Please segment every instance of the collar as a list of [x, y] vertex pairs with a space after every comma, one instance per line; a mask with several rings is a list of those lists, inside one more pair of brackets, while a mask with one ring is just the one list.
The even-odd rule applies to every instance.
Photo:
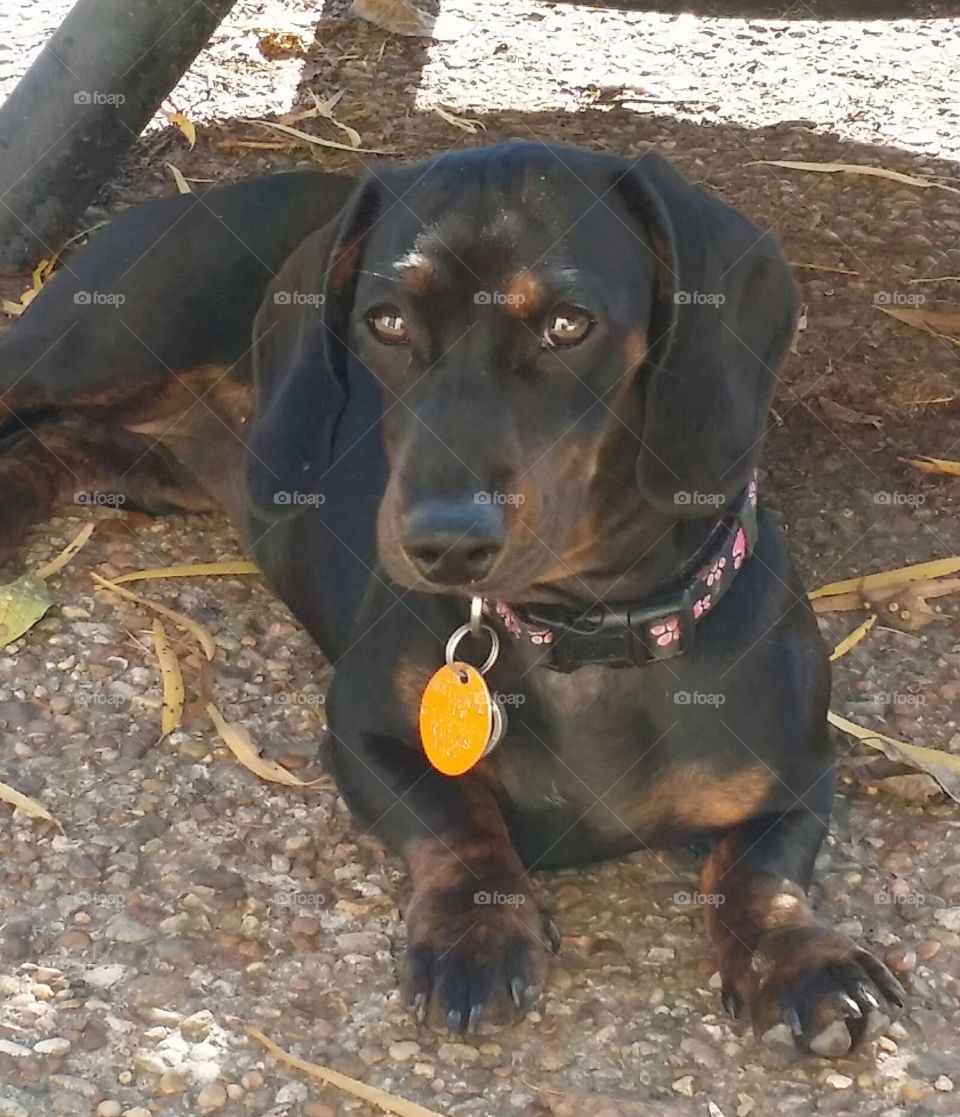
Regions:
[[493, 609], [511, 635], [543, 648], [541, 665], [566, 674], [590, 663], [614, 667], [639, 666], [652, 661], [673, 658], [692, 648], [697, 623], [716, 608], [755, 546], [757, 535], [757, 484], [756, 473], [705, 542], [698, 555], [696, 571], [678, 585], [637, 601], [613, 604], [602, 603], [579, 614], [564, 607], [540, 605], [518, 607], [497, 601]]

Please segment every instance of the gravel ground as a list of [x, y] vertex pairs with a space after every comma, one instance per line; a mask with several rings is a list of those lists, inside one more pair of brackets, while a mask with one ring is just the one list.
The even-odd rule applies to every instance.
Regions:
[[[822, 911], [886, 958], [913, 990], [909, 1012], [858, 1058], [827, 1064], [761, 1046], [723, 1014], [697, 911], [682, 901], [697, 881], [692, 856], [640, 854], [593, 870], [543, 875], [536, 883], [565, 936], [541, 1006], [521, 1026], [461, 1043], [414, 1026], [395, 993], [407, 885], [399, 863], [355, 829], [330, 788], [282, 789], [258, 782], [221, 748], [205, 714], [158, 744], [160, 687], [144, 611], [93, 594], [89, 575], [236, 555], [230, 529], [214, 517], [157, 521], [105, 512], [90, 545], [51, 583], [58, 605], [26, 637], [0, 652], [0, 777], [47, 806], [63, 828], [0, 813], [0, 1117], [222, 1114], [227, 1117], [364, 1117], [377, 1111], [282, 1068], [245, 1034], [251, 1023], [296, 1053], [457, 1117], [738, 1117], [802, 1114], [930, 1115], [960, 1112], [960, 862], [957, 807], [881, 757], [841, 744], [843, 791], [818, 869], [816, 899]], [[426, 46], [325, 14], [302, 59], [267, 62], [255, 44], [265, 31], [308, 29], [313, 5], [298, 0], [273, 11], [243, 2], [173, 99], [205, 126], [192, 153], [171, 129], [150, 132], [88, 217], [171, 188], [168, 161], [192, 178], [222, 180], [304, 159], [303, 148], [266, 152], [233, 146], [263, 132], [237, 119], [286, 109], [306, 92], [345, 93], [335, 112], [371, 145], [406, 156], [511, 136], [552, 138], [634, 154], [653, 144], [783, 238], [805, 290], [809, 320], [783, 378], [762, 481], [810, 583], [960, 552], [960, 490], [955, 479], [922, 479], [897, 459], [910, 452], [958, 458], [957, 349], [887, 317], [878, 308], [921, 294], [930, 306], [957, 299], [957, 281], [911, 282], [960, 274], [960, 205], [956, 194], [860, 177], [815, 175], [750, 165], [765, 158], [865, 162], [914, 175], [956, 178], [960, 104], [955, 48], [960, 19], [869, 23], [700, 19], [522, 3], [445, 5], [444, 21], [475, 19], [470, 34]], [[305, 780], [322, 778], [323, 659], [256, 577], [146, 583], [142, 591], [198, 619], [215, 634], [214, 695], [228, 717], [242, 720], [262, 747]], [[870, 727], [960, 754], [960, 623], [955, 599], [945, 598], [942, 619], [918, 632], [892, 613], [837, 667], [834, 709]], [[68, 3], [49, 3], [0, 12], [0, 94]], [[67, 509], [34, 532], [22, 566], [49, 559], [85, 520]], [[470, 135], [431, 112], [435, 104], [482, 121], [487, 131]], [[703, 99], [698, 108], [617, 101], [623, 96]], [[824, 637], [834, 643], [854, 622], [839, 614], [824, 618]], [[355, 167], [356, 156], [321, 151], [323, 166]], [[24, 277], [6, 277], [0, 293], [21, 291]]]

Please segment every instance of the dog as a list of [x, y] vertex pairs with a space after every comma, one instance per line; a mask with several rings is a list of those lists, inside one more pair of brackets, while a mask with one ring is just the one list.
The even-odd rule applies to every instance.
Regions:
[[375, 169], [359, 182], [303, 170], [133, 207], [92, 239], [47, 284], [0, 347], [5, 424], [0, 459], [0, 522], [9, 541], [56, 498], [64, 464], [114, 478], [131, 505], [157, 513], [223, 507], [269, 582], [337, 668], [328, 697], [328, 764], [355, 819], [406, 860], [411, 879], [404, 985], [418, 1018], [473, 1032], [483, 1020], [521, 1014], [537, 995], [557, 932], [537, 908], [529, 873], [674, 844], [703, 842], [706, 927], [722, 980], [722, 1004], [761, 1034], [786, 1027], [802, 1050], [836, 1055], [855, 1048], [904, 1003], [903, 989], [877, 958], [817, 919], [806, 896], [836, 789], [828, 727], [829, 667], [814, 616], [779, 532], [758, 501], [757, 462], [774, 386], [798, 322], [799, 293], [774, 238], [653, 152], [637, 158], [514, 142]]

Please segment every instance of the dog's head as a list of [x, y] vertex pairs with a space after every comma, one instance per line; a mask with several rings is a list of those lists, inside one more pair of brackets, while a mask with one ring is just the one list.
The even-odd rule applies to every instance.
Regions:
[[776, 377], [795, 328], [799, 300], [788, 266], [773, 239], [729, 205], [686, 181], [654, 152], [633, 160], [569, 149], [517, 143], [447, 155], [419, 165], [382, 169], [363, 181], [336, 223], [300, 248], [298, 265], [323, 294], [313, 306], [283, 307], [268, 295], [255, 330], [256, 361], [285, 366], [254, 430], [252, 461], [269, 465], [269, 473], [251, 471], [252, 500], [269, 507], [266, 489], [304, 487], [305, 475], [319, 489], [331, 458], [338, 411], [349, 399], [351, 368], [362, 362], [383, 386], [382, 434], [390, 471], [379, 514], [379, 548], [386, 570], [397, 582], [421, 588], [522, 599], [523, 591], [562, 566], [600, 486], [628, 484], [650, 507], [675, 520], [714, 516], [745, 486], [757, 457]]

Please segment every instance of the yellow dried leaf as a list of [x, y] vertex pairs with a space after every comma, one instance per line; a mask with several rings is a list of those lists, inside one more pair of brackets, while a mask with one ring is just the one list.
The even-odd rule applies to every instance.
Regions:
[[191, 634], [199, 643], [208, 660], [213, 660], [215, 653], [215, 641], [207, 629], [194, 620], [163, 605], [136, 594], [92, 572], [91, 576], [97, 585], [111, 593], [148, 608], [169, 620], [177, 626]]
[[191, 187], [182, 173], [175, 165], [168, 163], [166, 165], [173, 177], [179, 193], [184, 194], [189, 194], [193, 192]]
[[960, 476], [960, 461], [954, 461], [925, 456], [914, 458], [904, 457], [897, 459], [901, 462], [915, 467], [926, 473], [955, 476]]
[[487, 126], [483, 122], [475, 118], [464, 117], [458, 116], [438, 106], [434, 106], [434, 111], [444, 120], [454, 126], [470, 134], [476, 134], [481, 130], [485, 130]]
[[847, 579], [824, 585], [812, 591], [808, 596], [811, 601], [827, 596], [849, 592], [883, 588], [899, 584], [923, 579], [943, 577], [960, 572], [960, 556], [926, 562], [892, 570]]
[[209, 702], [206, 709], [220, 737], [241, 764], [260, 778], [265, 780], [290, 786], [304, 787], [309, 786], [274, 760], [262, 758], [258, 747], [246, 729], [240, 723], [228, 723], [214, 704]]
[[37, 803], [0, 780], [0, 800], [9, 804], [29, 817], [52, 821], [56, 821], [47, 810]]
[[830, 657], [831, 663], [845, 655], [854, 647], [862, 641], [876, 623], [877, 619], [876, 615], [872, 615], [841, 640], [835, 647]]
[[392, 153], [385, 149], [368, 149], [325, 139], [292, 127], [278, 123], [251, 119], [243, 119], [244, 123], [257, 125], [278, 131], [310, 144], [346, 151], [370, 154], [385, 155]]
[[867, 745], [883, 753], [889, 759], [897, 763], [901, 763], [924, 772], [933, 777], [949, 796], [960, 803], [960, 757], [942, 750], [906, 743], [863, 727], [830, 711], [827, 720], [837, 728]]
[[159, 618], [155, 618], [153, 624], [154, 649], [160, 666], [163, 690], [162, 725], [162, 737], [172, 732], [181, 724], [185, 697], [183, 680], [179, 662]]
[[42, 579], [48, 579], [65, 567], [86, 544], [92, 535], [96, 526], [95, 522], [91, 521], [84, 526], [73, 540], [54, 559], [38, 568], [35, 572], [36, 576]]
[[903, 184], [925, 189], [940, 189], [960, 195], [960, 189], [928, 179], [919, 178], [883, 168], [863, 165], [823, 162], [779, 161], [759, 160], [750, 162], [745, 165], [766, 165], [785, 169], [825, 173], [843, 173], [888, 179]]
[[164, 115], [170, 123], [174, 125], [186, 138], [190, 149], [194, 148], [196, 141], [196, 129], [194, 124], [183, 113], [164, 111]]
[[258, 567], [251, 560], [239, 560], [226, 560], [203, 563], [176, 565], [162, 568], [150, 568], [121, 575], [112, 580], [114, 585], [140, 580], [150, 580], [164, 578], [178, 578], [199, 576], [244, 575], [260, 574]]
[[289, 1053], [276, 1044], [255, 1027], [248, 1027], [248, 1034], [259, 1043], [279, 1061], [297, 1069], [327, 1085], [333, 1086], [353, 1096], [364, 1100], [397, 1117], [443, 1117], [436, 1112], [345, 1075], [330, 1068], [307, 1061]]

